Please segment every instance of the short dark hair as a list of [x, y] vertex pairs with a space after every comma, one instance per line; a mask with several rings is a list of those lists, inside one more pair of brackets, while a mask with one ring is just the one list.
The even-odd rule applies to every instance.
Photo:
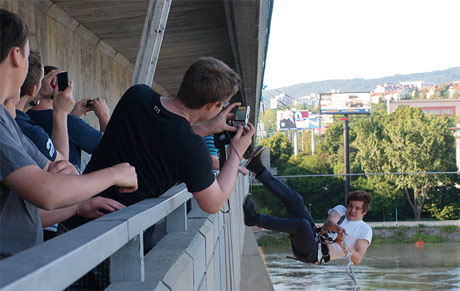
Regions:
[[51, 71], [60, 69], [54, 66], [48, 65], [46, 66], [44, 66], [44, 75], [46, 75]]
[[21, 49], [21, 53], [24, 54], [24, 48], [27, 41], [31, 33], [26, 23], [17, 15], [4, 9], [0, 9], [0, 63], [4, 61], [13, 47], [18, 47]]
[[209, 103], [215, 102], [219, 102], [223, 103], [237, 92], [241, 83], [241, 79], [236, 72], [235, 72], [223, 62], [217, 59], [210, 57], [203, 57], [194, 62], [187, 70], [184, 76], [179, 90], [176, 97], [179, 100], [188, 108], [193, 109], [199, 109]]
[[362, 201], [363, 203], [363, 212], [367, 212], [369, 209], [370, 205], [372, 201], [372, 194], [368, 192], [361, 190], [357, 190], [349, 193], [347, 197], [347, 206], [352, 201]]
[[37, 51], [30, 51], [29, 60], [29, 66], [27, 75], [25, 80], [22, 86], [21, 87], [20, 97], [22, 97], [27, 94], [34, 85], [38, 85], [40, 81], [43, 68], [42, 60], [39, 52]]

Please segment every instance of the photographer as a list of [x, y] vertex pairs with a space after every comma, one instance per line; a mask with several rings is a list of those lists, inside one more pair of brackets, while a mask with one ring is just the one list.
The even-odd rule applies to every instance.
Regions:
[[[74, 108], [68, 116], [68, 122], [67, 122], [69, 141], [69, 161], [74, 165], [80, 169], [81, 167], [81, 149], [86, 152], [92, 154], [98, 145], [100, 140], [109, 120], [109, 110], [104, 100], [100, 98], [96, 98], [91, 106], [86, 107], [88, 98], [76, 103]], [[42, 86], [39, 92], [40, 104], [28, 111], [28, 114], [35, 123], [40, 126], [50, 135], [53, 129], [53, 92], [56, 82], [56, 75], [60, 72], [57, 67], [49, 66], [45, 66], [45, 76], [42, 82]], [[99, 120], [100, 127], [100, 131], [95, 129], [79, 117], [90, 111], [94, 111]]]

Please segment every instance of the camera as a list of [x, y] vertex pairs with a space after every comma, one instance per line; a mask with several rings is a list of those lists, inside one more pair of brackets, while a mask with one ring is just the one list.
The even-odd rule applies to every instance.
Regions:
[[63, 91], [68, 87], [69, 83], [68, 72], [63, 72], [58, 74], [57, 73], [56, 79], [57, 77], [57, 83], [58, 89], [59, 91]]
[[85, 103], [85, 107], [88, 108], [94, 108], [94, 101], [95, 100], [91, 99], [89, 100]]
[[244, 127], [245, 128], [247, 127], [250, 111], [250, 106], [240, 106], [236, 108], [235, 116], [233, 122], [234, 127], [239, 125]]

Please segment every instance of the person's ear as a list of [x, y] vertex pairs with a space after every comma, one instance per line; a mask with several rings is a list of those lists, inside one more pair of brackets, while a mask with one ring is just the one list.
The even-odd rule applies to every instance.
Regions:
[[205, 105], [207, 110], [210, 110], [214, 108], [212, 107], [217, 107], [221, 106], [221, 103], [217, 101], [216, 102], [212, 102], [208, 103]]
[[35, 97], [38, 92], [38, 90], [39, 86], [37, 85], [33, 85], [28, 92], [28, 95], [32, 96], [34, 99]]
[[21, 63], [22, 58], [23, 58], [21, 50], [19, 47], [13, 47], [10, 52], [12, 65], [15, 67], [19, 67]]

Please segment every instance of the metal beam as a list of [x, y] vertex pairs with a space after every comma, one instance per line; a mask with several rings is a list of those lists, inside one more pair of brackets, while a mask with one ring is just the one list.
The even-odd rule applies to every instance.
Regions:
[[144, 84], [151, 86], [159, 56], [162, 41], [172, 0], [150, 0], [143, 31], [136, 62], [135, 68], [133, 74], [132, 85], [137, 84]]

